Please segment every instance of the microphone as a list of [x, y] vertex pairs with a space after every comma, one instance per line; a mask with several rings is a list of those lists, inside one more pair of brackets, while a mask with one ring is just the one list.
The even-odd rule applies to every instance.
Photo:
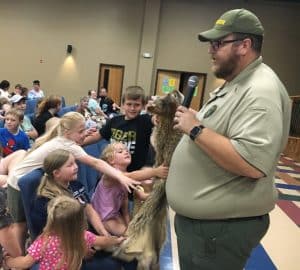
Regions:
[[196, 76], [192, 76], [188, 78], [187, 89], [186, 94], [184, 100], [182, 104], [184, 107], [189, 108], [190, 104], [194, 94], [195, 89], [197, 86], [199, 82], [199, 78]]

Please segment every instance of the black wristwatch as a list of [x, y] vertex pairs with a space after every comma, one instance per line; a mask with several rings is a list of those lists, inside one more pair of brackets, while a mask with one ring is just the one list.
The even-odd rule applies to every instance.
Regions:
[[203, 129], [206, 128], [202, 125], [198, 125], [200, 126], [196, 126], [191, 129], [193, 130], [191, 130], [189, 135], [191, 139], [192, 140], [194, 141], [195, 140], [197, 136], [201, 134]]

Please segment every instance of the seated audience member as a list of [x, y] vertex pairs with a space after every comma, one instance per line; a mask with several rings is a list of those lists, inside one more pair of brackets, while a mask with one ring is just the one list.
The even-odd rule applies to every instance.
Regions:
[[0, 120], [3, 120], [4, 122], [5, 117], [5, 113], [11, 109], [11, 104], [9, 100], [5, 97], [0, 97]]
[[[119, 183], [114, 179], [104, 174], [97, 186], [92, 198], [92, 204], [97, 212], [102, 217], [102, 221], [107, 231], [114, 235], [122, 236], [125, 232], [129, 223], [128, 201], [127, 190]], [[104, 150], [102, 154], [102, 159], [115, 168], [119, 170], [129, 177], [133, 179], [141, 181], [156, 176], [166, 178], [168, 173], [168, 167], [162, 166], [155, 168], [146, 168], [131, 172], [126, 172], [128, 166], [131, 162], [131, 156], [126, 146], [120, 142], [115, 142], [108, 145]]]
[[78, 112], [84, 116], [86, 120], [91, 118], [92, 117], [92, 113], [90, 109], [88, 108], [89, 100], [90, 98], [87, 96], [85, 96], [80, 98], [80, 102], [76, 110]]
[[33, 83], [33, 88], [29, 91], [28, 95], [28, 99], [44, 98], [45, 96], [43, 91], [40, 87], [40, 81], [38, 80], [34, 80]]
[[10, 95], [9, 91], [10, 85], [9, 81], [5, 80], [2, 80], [0, 84], [0, 97], [6, 97], [4, 98], [9, 99]]
[[111, 118], [112, 117], [116, 114], [117, 114], [120, 109], [120, 107], [109, 97], [108, 96], [107, 89], [103, 87], [100, 89], [99, 98], [99, 104], [101, 109], [107, 116]]
[[22, 87], [20, 93], [20, 95], [26, 97], [27, 99], [28, 95], [28, 88], [24, 87]]
[[88, 128], [93, 127], [97, 127], [96, 119], [94, 118], [92, 113], [88, 107], [89, 97], [87, 96], [83, 97], [82, 97], [76, 111], [83, 115], [86, 121], [86, 127]]
[[[50, 200], [59, 196], [63, 195], [74, 198], [80, 202], [80, 203], [85, 205], [84, 210], [90, 223], [94, 225], [97, 223], [102, 224], [100, 218], [90, 203], [89, 198], [82, 184], [78, 181], [76, 181], [78, 169], [74, 156], [69, 151], [58, 149], [52, 152], [44, 159], [43, 166], [45, 173], [37, 190], [37, 196], [34, 200], [34, 204], [30, 213], [31, 219], [36, 229], [40, 228], [40, 232], [42, 233], [47, 220], [47, 211], [46, 213], [47, 206]], [[103, 254], [102, 258], [96, 257], [93, 259], [97, 260], [99, 269], [119, 269], [120, 263], [112, 258], [107, 254]], [[102, 242], [103, 240], [103, 247], [113, 245], [121, 242], [122, 238], [116, 239], [105, 232], [105, 236], [101, 236]], [[106, 268], [105, 265], [109, 259], [111, 268]], [[106, 230], [103, 228], [101, 234]], [[104, 245], [105, 242], [108, 245]]]
[[42, 100], [38, 105], [37, 111], [38, 109], [37, 115], [33, 122], [33, 126], [35, 127], [37, 131], [39, 136], [41, 136], [45, 131], [45, 125], [46, 121], [53, 117], [58, 117], [57, 113], [61, 108], [61, 97], [53, 95], [50, 96]]
[[[32, 145], [34, 141], [38, 136], [38, 134], [36, 130], [32, 124], [30, 118], [26, 115], [24, 115], [24, 118], [21, 124], [20, 125], [20, 129], [25, 132], [28, 137], [30, 141], [30, 145]], [[12, 107], [21, 111], [24, 113], [26, 109], [26, 97], [22, 96], [18, 94], [15, 94], [10, 100], [12, 104]]]
[[26, 134], [19, 128], [24, 116], [23, 112], [19, 110], [13, 109], [12, 109], [5, 113], [5, 124], [4, 128], [0, 128], [0, 143], [2, 147], [2, 151], [3, 157], [5, 157], [14, 152], [21, 149], [26, 150], [30, 148], [30, 145], [29, 140]]
[[[5, 257], [5, 262], [8, 267], [21, 268], [28, 268], [39, 262], [39, 269], [49, 269], [49, 264], [51, 265], [51, 269], [79, 269], [82, 265], [82, 261], [86, 255], [88, 250], [94, 247], [101, 249], [118, 245], [126, 238], [122, 237], [117, 238], [111, 237], [98, 236], [86, 230], [87, 226], [84, 212], [85, 208], [83, 204], [69, 196], [59, 196], [49, 201], [47, 208], [48, 216], [46, 225], [42, 233], [31, 245], [28, 249], [28, 253], [26, 256], [22, 256], [15, 258], [8, 256]], [[74, 241], [74, 234], [77, 238], [77, 241]]]
[[14, 90], [11, 94], [11, 96], [17, 95], [15, 94], [21, 95], [21, 93], [22, 85], [20, 84], [16, 84]]
[[[20, 249], [15, 235], [12, 229], [12, 219], [6, 208], [6, 189], [0, 187], [0, 244], [5, 252], [7, 252], [13, 256], [20, 256], [21, 254], [21, 249]], [[1, 266], [2, 261], [0, 258], [0, 268]]]
[[94, 116], [97, 116], [107, 118], [106, 114], [102, 111], [99, 105], [97, 98], [97, 94], [95, 90], [91, 90], [91, 96], [88, 103], [88, 107], [90, 111], [91, 111]]
[[[20, 190], [18, 186], [18, 182], [21, 177], [30, 172], [43, 166], [44, 159], [57, 149], [64, 149], [71, 152], [77, 160], [84, 164], [88, 165], [97, 170], [98, 172], [107, 174], [121, 182], [127, 189], [139, 183], [129, 178], [102, 160], [93, 157], [89, 155], [82, 149], [81, 145], [86, 135], [85, 120], [83, 116], [76, 112], [68, 112], [59, 119], [59, 124], [57, 125], [43, 136], [37, 139], [31, 150], [22, 161], [17, 164], [8, 178], [8, 206], [15, 223], [14, 227], [21, 246], [23, 245], [26, 223], [24, 211], [22, 206]], [[107, 232], [102, 225], [100, 218], [91, 220], [94, 227], [99, 234], [107, 234]]]

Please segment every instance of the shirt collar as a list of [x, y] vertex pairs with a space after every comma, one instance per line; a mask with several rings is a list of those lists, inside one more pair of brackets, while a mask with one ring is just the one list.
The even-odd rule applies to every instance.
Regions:
[[243, 70], [231, 81], [227, 83], [227, 86], [235, 85], [236, 84], [242, 80], [246, 77], [248, 77], [250, 73], [252, 73], [257, 67], [259, 65], [262, 63], [262, 57], [260, 56], [252, 62]]
[[262, 56], [260, 56], [252, 62], [243, 70], [231, 81], [230, 82], [226, 82], [220, 87], [210, 93], [210, 99], [212, 99], [218, 97], [222, 97], [226, 95], [232, 88], [232, 87], [242, 80], [255, 70], [259, 64], [260, 65], [262, 62]]

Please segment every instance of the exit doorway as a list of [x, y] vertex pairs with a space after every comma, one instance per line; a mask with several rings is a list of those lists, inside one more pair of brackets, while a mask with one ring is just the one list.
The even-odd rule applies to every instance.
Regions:
[[98, 86], [98, 90], [97, 94], [99, 95], [99, 92], [102, 87], [106, 88], [108, 92], [108, 96], [117, 104], [120, 105], [121, 101], [121, 97], [123, 84], [124, 72], [125, 66], [121, 65], [107, 64], [100, 63], [99, 71]]

